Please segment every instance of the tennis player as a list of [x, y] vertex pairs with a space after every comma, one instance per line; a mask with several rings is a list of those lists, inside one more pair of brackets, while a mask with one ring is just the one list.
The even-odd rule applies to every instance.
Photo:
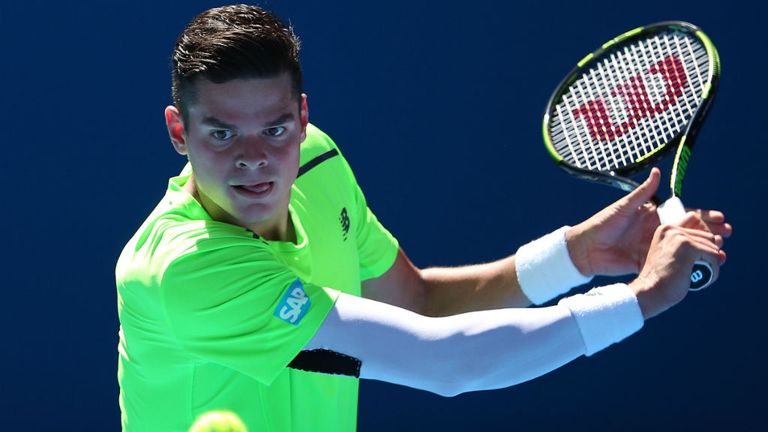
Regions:
[[[662, 312], [685, 298], [694, 260], [706, 259], [717, 273], [726, 256], [720, 247], [733, 230], [719, 211], [691, 211], [679, 225], [659, 225], [653, 206], [646, 203], [658, 188], [660, 175], [656, 168], [639, 188], [577, 226], [563, 227], [520, 248], [516, 254], [491, 263], [455, 268], [417, 269], [367, 205], [365, 197], [337, 144], [308, 120], [307, 96], [303, 93], [298, 39], [277, 17], [257, 7], [240, 5], [211, 9], [194, 18], [178, 38], [173, 56], [173, 106], [166, 107], [165, 118], [172, 145], [189, 160], [181, 173], [169, 180], [166, 194], [125, 247], [116, 266], [119, 320], [119, 376], [123, 431], [186, 431], [200, 414], [221, 409], [237, 414], [252, 431], [355, 431], [359, 378], [382, 380], [449, 396], [464, 392], [506, 387], [540, 376], [580, 356], [595, 353], [641, 329], [644, 320]], [[592, 279], [593, 274], [617, 275], [638, 272], [635, 281], [594, 288], [587, 293], [564, 298], [551, 306], [526, 309], [531, 304], [541, 305]]]

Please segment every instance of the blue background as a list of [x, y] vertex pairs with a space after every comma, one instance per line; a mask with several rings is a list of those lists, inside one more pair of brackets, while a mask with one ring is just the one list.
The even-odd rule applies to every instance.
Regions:
[[[767, 237], [760, 223], [765, 194], [762, 161], [766, 159], [764, 6], [742, 2], [659, 1], [497, 2], [482, 0], [460, 3], [393, 0], [385, 2], [270, 2], [267, 6], [292, 23], [303, 42], [303, 60], [312, 121], [336, 139], [355, 170], [373, 209], [418, 266], [476, 263], [506, 256], [522, 244], [563, 224], [575, 224], [620, 196], [618, 191], [578, 181], [558, 171], [542, 146], [540, 121], [550, 92], [581, 57], [612, 37], [637, 26], [670, 19], [688, 20], [702, 27], [720, 50], [723, 70], [720, 92], [694, 153], [685, 184], [687, 205], [723, 209], [737, 232], [725, 246], [730, 258], [716, 286], [654, 319], [629, 340], [589, 358], [582, 358], [544, 377], [507, 389], [443, 398], [428, 393], [378, 382], [362, 382], [359, 422], [361, 431], [408, 430], [606, 430], [714, 430], [743, 427], [763, 419], [766, 381], [764, 245]], [[25, 1], [0, 5], [1, 156], [4, 244], [1, 314], [0, 399], [4, 430], [119, 430], [116, 375], [117, 319], [113, 267], [122, 247], [163, 194], [168, 178], [178, 172], [185, 161], [171, 149], [161, 111], [171, 102], [169, 60], [175, 38], [191, 17], [218, 2], [66, 2]]]

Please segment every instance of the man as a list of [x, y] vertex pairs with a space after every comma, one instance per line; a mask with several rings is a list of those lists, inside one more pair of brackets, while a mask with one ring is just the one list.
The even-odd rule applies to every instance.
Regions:
[[[358, 377], [388, 381], [447, 395], [509, 386], [544, 374], [584, 354], [589, 355], [636, 332], [645, 320], [678, 303], [686, 294], [693, 261], [706, 259], [717, 273], [726, 256], [720, 248], [732, 229], [719, 211], [690, 212], [678, 226], [659, 226], [654, 207], [646, 203], [659, 186], [658, 169], [636, 190], [576, 227], [565, 227], [520, 248], [517, 254], [491, 263], [451, 269], [417, 269], [371, 211], [336, 143], [309, 122], [307, 96], [303, 94], [296, 36], [275, 17], [259, 8], [241, 5], [212, 9], [196, 17], [178, 38], [173, 57], [173, 105], [165, 109], [166, 121], [172, 145], [190, 161], [179, 176], [170, 179], [167, 193], [122, 252], [116, 271], [120, 323], [119, 368], [123, 430], [152, 431], [186, 430], [201, 413], [223, 410], [235, 413], [250, 430], [355, 430]], [[639, 272], [634, 282], [595, 288], [586, 295], [567, 297], [551, 307], [523, 309], [552, 299], [598, 274], [612, 275]]]

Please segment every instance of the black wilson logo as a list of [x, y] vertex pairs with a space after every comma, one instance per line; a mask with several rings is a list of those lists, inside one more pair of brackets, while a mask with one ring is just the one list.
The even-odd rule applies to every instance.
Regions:
[[343, 238], [345, 242], [347, 239], [350, 227], [350, 221], [347, 210], [346, 208], [342, 208], [339, 220], [343, 231]]

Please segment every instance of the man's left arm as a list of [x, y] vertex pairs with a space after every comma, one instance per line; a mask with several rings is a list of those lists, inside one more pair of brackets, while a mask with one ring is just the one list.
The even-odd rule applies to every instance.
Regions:
[[[391, 304], [428, 316], [447, 316], [472, 311], [531, 306], [539, 288], [531, 287], [533, 283], [523, 278], [522, 288], [518, 271], [517, 257], [513, 255], [489, 263], [450, 268], [438, 268], [418, 269], [409, 259], [401, 248], [393, 265], [380, 277], [362, 282], [362, 296]], [[554, 272], [572, 273], [578, 270], [577, 277], [569, 276], [565, 279], [578, 280], [578, 273], [586, 280], [593, 275], [618, 275], [638, 272], [644, 263], [653, 234], [659, 223], [654, 206], [648, 202], [659, 187], [660, 172], [654, 169], [646, 181], [639, 187], [585, 221], [558, 234], [564, 236], [565, 247], [561, 247], [559, 263], [560, 269]], [[731, 236], [732, 228], [720, 211], [697, 210], [702, 220], [699, 229], [711, 232], [717, 244], [722, 247], [723, 239]], [[573, 287], [552, 287], [555, 297]], [[538, 284], [546, 285], [561, 275], [548, 275], [549, 279]], [[526, 264], [532, 261], [526, 256]]]
[[514, 255], [489, 263], [450, 268], [438, 268], [419, 269], [409, 259], [401, 248], [394, 263], [388, 271], [377, 278], [364, 281], [362, 285], [362, 297], [384, 302], [416, 312], [426, 316], [448, 316], [465, 312], [514, 307], [528, 307], [531, 303], [520, 288], [515, 270]]

